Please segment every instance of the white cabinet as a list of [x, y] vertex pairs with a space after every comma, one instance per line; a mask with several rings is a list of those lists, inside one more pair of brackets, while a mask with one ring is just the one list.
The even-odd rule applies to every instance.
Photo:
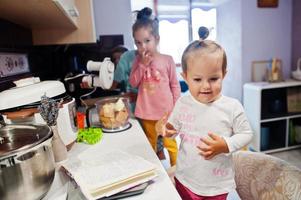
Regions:
[[[58, 44], [83, 43], [95, 43], [96, 41], [94, 19], [93, 8], [93, 4], [92, 0], [15, 0], [0, 0], [0, 18], [4, 19], [27, 28], [31, 28], [33, 43], [35, 45]], [[76, 14], [80, 14], [77, 17]]]
[[255, 83], [245, 83], [243, 91], [243, 102], [246, 114], [254, 132], [254, 137], [252, 142], [249, 147], [253, 150], [257, 151], [272, 152], [300, 147], [301, 147], [301, 141], [296, 139], [301, 133], [300, 131], [296, 132], [296, 127], [301, 127], [301, 112], [289, 112], [287, 104], [287, 92], [293, 89], [301, 92], [301, 81], [284, 81], [286, 82], [274, 83], [261, 82]]

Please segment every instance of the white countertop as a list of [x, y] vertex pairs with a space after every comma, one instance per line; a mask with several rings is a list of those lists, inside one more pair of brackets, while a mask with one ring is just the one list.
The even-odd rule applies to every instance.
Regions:
[[[93, 148], [99, 148], [99, 153], [104, 153], [109, 152], [116, 149], [124, 151], [128, 153], [136, 155], [142, 157], [156, 165], [158, 169], [158, 177], [154, 178], [154, 183], [150, 184], [146, 189], [143, 194], [126, 198], [132, 200], [140, 199], [147, 200], [159, 200], [166, 199], [177, 200], [181, 200], [181, 199], [166, 172], [160, 161], [153, 150], [146, 137], [140, 125], [137, 120], [131, 119], [130, 122], [133, 126], [131, 128], [125, 131], [116, 133], [104, 133], [103, 137], [100, 142], [94, 145], [89, 145], [78, 143], [76, 143], [68, 153], [68, 158], [70, 159], [75, 156], [93, 146]], [[56, 172], [54, 181], [47, 195], [42, 200], [55, 200], [66, 199], [69, 182], [68, 178], [61, 172], [57, 170]]]

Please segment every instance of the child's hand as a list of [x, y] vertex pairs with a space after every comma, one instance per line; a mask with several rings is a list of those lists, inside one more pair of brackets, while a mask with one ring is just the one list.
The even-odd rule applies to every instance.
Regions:
[[141, 61], [145, 66], [149, 66], [151, 63], [153, 59], [153, 56], [147, 51], [143, 51], [145, 52], [142, 52], [140, 56], [141, 56]]
[[174, 135], [175, 133], [176, 135], [176, 131], [173, 127], [173, 126], [167, 123], [168, 113], [165, 113], [161, 119], [157, 121], [156, 126], [155, 124], [155, 129], [158, 135], [161, 135], [165, 137], [170, 137]]
[[157, 121], [155, 125], [155, 129], [158, 135], [162, 135], [162, 137], [166, 130], [166, 125], [168, 113], [165, 113], [161, 119]]
[[201, 142], [197, 147], [200, 151], [200, 155], [201, 155], [207, 160], [208, 160], [221, 153], [228, 153], [229, 151], [227, 144], [223, 138], [218, 135], [209, 132], [208, 135], [209, 137], [199, 139], [201, 140]]

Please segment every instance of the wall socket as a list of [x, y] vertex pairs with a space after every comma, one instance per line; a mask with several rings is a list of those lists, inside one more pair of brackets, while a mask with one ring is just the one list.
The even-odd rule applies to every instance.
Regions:
[[9, 77], [9, 76], [21, 74], [30, 72], [27, 55], [26, 54], [12, 53], [0, 53], [0, 77]]

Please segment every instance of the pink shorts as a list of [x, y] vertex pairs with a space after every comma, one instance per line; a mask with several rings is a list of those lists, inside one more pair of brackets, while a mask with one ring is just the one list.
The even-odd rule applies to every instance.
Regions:
[[175, 180], [176, 188], [178, 192], [182, 199], [183, 200], [226, 200], [228, 195], [228, 193], [223, 194], [215, 196], [202, 196], [195, 194], [183, 185], [175, 178]]

